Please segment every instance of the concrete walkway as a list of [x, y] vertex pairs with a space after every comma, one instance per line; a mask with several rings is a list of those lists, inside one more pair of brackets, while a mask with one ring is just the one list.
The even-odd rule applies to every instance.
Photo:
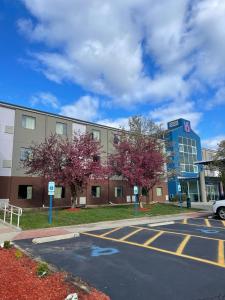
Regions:
[[47, 237], [61, 235], [65, 235], [71, 233], [76, 233], [88, 231], [98, 230], [119, 227], [135, 225], [147, 224], [160, 222], [175, 221], [187, 218], [203, 217], [208, 216], [211, 212], [193, 212], [189, 213], [185, 213], [169, 215], [160, 216], [152, 217], [136, 218], [119, 220], [111, 221], [106, 221], [95, 223], [84, 224], [78, 225], [57, 227], [51, 228], [38, 229], [19, 231], [4, 225], [0, 223], [0, 238], [1, 244], [5, 240], [9, 240], [14, 241], [18, 240], [36, 238], [43, 237]]
[[21, 230], [15, 228], [9, 225], [7, 225], [2, 222], [0, 222], [0, 243], [1, 245], [4, 241], [9, 240], [10, 240], [10, 241], [14, 239], [14, 237], [18, 235], [21, 231]]

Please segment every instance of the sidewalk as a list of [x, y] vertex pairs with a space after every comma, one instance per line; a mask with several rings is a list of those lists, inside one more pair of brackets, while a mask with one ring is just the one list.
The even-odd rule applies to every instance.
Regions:
[[0, 240], [1, 244], [4, 240], [9, 240], [14, 241], [18, 240], [52, 236], [63, 235], [71, 233], [76, 233], [88, 231], [98, 230], [119, 227], [135, 225], [147, 224], [160, 222], [175, 221], [187, 218], [204, 217], [209, 215], [211, 213], [206, 211], [202, 212], [196, 212], [168, 215], [152, 217], [136, 218], [119, 220], [111, 221], [106, 221], [95, 223], [91, 223], [78, 225], [57, 227], [31, 230], [19, 231], [13, 228], [4, 225], [0, 222]]
[[4, 241], [9, 240], [13, 240], [14, 237], [18, 235], [21, 231], [22, 230], [16, 229], [14, 228], [9, 225], [7, 225], [2, 222], [0, 222], [0, 243], [1, 245]]

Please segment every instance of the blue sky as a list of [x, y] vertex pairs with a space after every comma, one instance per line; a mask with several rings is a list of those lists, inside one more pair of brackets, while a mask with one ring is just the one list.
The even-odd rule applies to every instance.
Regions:
[[0, 85], [0, 99], [4, 101], [113, 126], [125, 125], [130, 115], [142, 114], [164, 124], [168, 121], [181, 117], [191, 120], [192, 126], [200, 135], [204, 146], [215, 147], [219, 140], [225, 139], [225, 0], [110, 0], [24, 0], [16, 1], [0, 0], [0, 58], [1, 62]]

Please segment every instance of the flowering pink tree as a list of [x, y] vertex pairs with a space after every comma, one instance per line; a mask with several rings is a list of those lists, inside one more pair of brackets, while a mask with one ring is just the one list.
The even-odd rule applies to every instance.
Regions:
[[30, 155], [25, 160], [23, 165], [26, 170], [26, 174], [37, 175], [56, 182], [56, 184], [67, 185], [70, 187], [72, 197], [71, 199], [73, 208], [75, 206], [78, 193], [82, 191], [87, 184], [90, 178], [104, 178], [107, 174], [107, 168], [101, 164], [100, 160], [101, 150], [102, 147], [98, 141], [92, 139], [91, 135], [87, 133], [88, 134], [75, 135], [72, 140], [59, 138], [58, 136], [52, 135], [42, 143], [33, 145], [30, 147], [31, 151]]
[[140, 194], [143, 187], [148, 193], [159, 180], [163, 177], [165, 172], [164, 167], [166, 160], [163, 149], [163, 144], [158, 135], [148, 135], [144, 132], [140, 132], [137, 130], [136, 121], [141, 126], [140, 122], [143, 121], [139, 118], [137, 121], [137, 116], [130, 120], [130, 131], [122, 131], [118, 140], [114, 141], [115, 153], [111, 154], [109, 158], [109, 164], [111, 167], [111, 173], [118, 175], [127, 180], [131, 186], [138, 185]]

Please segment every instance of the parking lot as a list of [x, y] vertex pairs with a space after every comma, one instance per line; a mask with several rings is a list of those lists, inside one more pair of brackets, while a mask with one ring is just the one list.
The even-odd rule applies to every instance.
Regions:
[[105, 230], [85, 232], [78, 238], [36, 245], [30, 240], [17, 241], [20, 246], [51, 263], [83, 279], [106, 293], [113, 299], [183, 299], [194, 300], [225, 299], [225, 264], [224, 260], [225, 222], [220, 220], [196, 218], [194, 219], [185, 219], [176, 223], [152, 227], [148, 224], [136, 226], [119, 227]]

